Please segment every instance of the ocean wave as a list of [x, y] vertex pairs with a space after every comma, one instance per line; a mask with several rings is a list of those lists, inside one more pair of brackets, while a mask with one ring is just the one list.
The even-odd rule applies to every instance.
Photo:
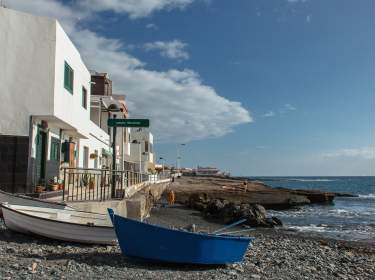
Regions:
[[295, 178], [291, 178], [286, 180], [288, 181], [305, 182], [330, 182], [335, 181], [337, 180], [331, 179], [309, 179]]
[[312, 224], [309, 225], [286, 225], [285, 228], [291, 230], [302, 232], [312, 232], [328, 234], [330, 233], [338, 236], [345, 237], [346, 235], [346, 239], [358, 240], [365, 238], [374, 237], [375, 231], [374, 233], [374, 228], [372, 224], [363, 226], [363, 225], [341, 225]]
[[358, 195], [359, 198], [366, 199], [375, 199], [375, 194], [368, 194], [364, 195]]
[[294, 226], [290, 225], [285, 228], [290, 229], [291, 229], [303, 232], [307, 232], [311, 231], [316, 232], [324, 232], [328, 231], [326, 227], [324, 226], [309, 224], [311, 225], [298, 226]]

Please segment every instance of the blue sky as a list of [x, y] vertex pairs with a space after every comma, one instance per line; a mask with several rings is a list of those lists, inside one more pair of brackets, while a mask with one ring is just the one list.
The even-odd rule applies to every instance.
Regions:
[[[126, 94], [132, 116], [146, 116], [151, 118], [156, 139], [156, 152], [170, 163], [176, 161], [176, 143], [187, 143], [182, 152], [183, 166], [214, 165], [238, 175], [375, 175], [375, 33], [374, 0], [334, 0], [237, 0], [233, 1], [215, 0], [183, 0], [131, 1], [81, 1], [36, 0], [32, 5], [29, 1], [8, 0], [8, 5], [29, 12], [58, 17], [81, 52], [87, 64], [99, 71], [107, 71], [112, 74], [117, 92]], [[98, 48], [85, 47], [89, 41]]]

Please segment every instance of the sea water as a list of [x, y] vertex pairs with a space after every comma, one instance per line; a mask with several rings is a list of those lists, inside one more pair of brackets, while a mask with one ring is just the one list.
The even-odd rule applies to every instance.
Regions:
[[269, 211], [270, 214], [280, 218], [283, 222], [286, 228], [304, 232], [310, 232], [315, 234], [329, 237], [339, 239], [356, 241], [361, 240], [368, 240], [375, 241], [375, 177], [259, 177], [255, 178], [250, 178], [259, 180], [273, 187], [282, 187], [294, 189], [319, 190], [333, 192], [349, 193], [357, 195], [359, 197], [336, 197], [333, 204], [318, 204], [299, 207], [295, 209], [280, 211]]

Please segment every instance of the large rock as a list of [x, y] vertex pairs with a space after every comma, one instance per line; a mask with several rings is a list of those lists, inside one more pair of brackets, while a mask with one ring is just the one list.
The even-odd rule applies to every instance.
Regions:
[[206, 217], [217, 220], [223, 223], [228, 223], [240, 220], [245, 218], [248, 225], [256, 227], [260, 226], [263, 227], [272, 227], [282, 225], [281, 221], [274, 217], [267, 217], [267, 213], [264, 207], [258, 204], [236, 203], [221, 199], [209, 199], [205, 197], [198, 195], [192, 195], [188, 201], [188, 206], [195, 209], [203, 212]]
[[313, 190], [293, 190], [292, 193], [301, 196], [301, 195], [306, 197], [310, 202], [311, 203], [318, 203], [323, 204], [328, 203], [332, 203], [335, 197], [335, 193], [328, 192], [324, 192]]
[[292, 207], [299, 206], [307, 204], [310, 204], [311, 202], [308, 197], [307, 197], [303, 195], [299, 195], [291, 194], [290, 197], [287, 202], [288, 207]]
[[203, 193], [194, 193], [190, 195], [186, 203], [188, 207], [195, 209], [199, 211], [205, 211], [206, 208], [209, 201], [207, 195]]

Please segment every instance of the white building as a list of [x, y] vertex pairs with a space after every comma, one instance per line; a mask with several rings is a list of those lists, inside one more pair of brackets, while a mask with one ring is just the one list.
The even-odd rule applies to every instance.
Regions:
[[223, 175], [223, 173], [218, 168], [214, 167], [204, 167], [198, 166], [196, 170], [195, 168], [195, 174], [198, 176], [216, 176]]
[[130, 155], [131, 161], [137, 163], [136, 168], [138, 172], [140, 168], [142, 173], [146, 173], [155, 169], [155, 162], [154, 158], [155, 158], [153, 147], [153, 136], [149, 129], [145, 128], [132, 128], [130, 134]]
[[91, 75], [83, 62], [79, 53], [62, 28], [56, 20], [32, 15], [0, 7], [0, 95], [1, 99], [0, 108], [0, 187], [6, 190], [16, 192], [32, 192], [35, 185], [49, 180], [58, 175], [61, 164], [71, 167], [101, 168], [102, 158], [106, 158], [109, 148], [109, 134], [90, 120], [90, 87]]

